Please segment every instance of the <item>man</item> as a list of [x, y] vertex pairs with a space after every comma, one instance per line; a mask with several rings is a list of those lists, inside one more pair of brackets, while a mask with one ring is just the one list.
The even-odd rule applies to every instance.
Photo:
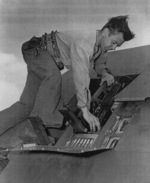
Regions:
[[[90, 78], [97, 76], [101, 77], [101, 84], [106, 81], [108, 86], [114, 82], [114, 78], [107, 69], [106, 62], [107, 52], [110, 50], [114, 50], [125, 42], [134, 38], [134, 34], [130, 30], [128, 26], [128, 16], [118, 16], [110, 19], [102, 29], [92, 32], [85, 31], [61, 32], [51, 32], [50, 34], [46, 34], [41, 37], [34, 37], [23, 44], [22, 51], [24, 59], [27, 65], [28, 73], [26, 84], [19, 101], [12, 105], [11, 107], [0, 112], [0, 134], [1, 134], [11, 127], [26, 119], [27, 118], [36, 117], [40, 118], [45, 126], [56, 127], [61, 127], [62, 123], [62, 117], [58, 110], [62, 105], [64, 103], [66, 103], [66, 98], [62, 95], [66, 95], [69, 99], [71, 97], [70, 90], [73, 90], [73, 83], [75, 86], [75, 91], [77, 99], [77, 106], [81, 109], [84, 118], [90, 126], [90, 130], [95, 133], [96, 129], [100, 130], [100, 124], [98, 118], [89, 112], [91, 96], [89, 89]], [[69, 73], [62, 83], [62, 76], [60, 72], [64, 65], [71, 70], [67, 73]], [[72, 78], [70, 75], [71, 72]]]

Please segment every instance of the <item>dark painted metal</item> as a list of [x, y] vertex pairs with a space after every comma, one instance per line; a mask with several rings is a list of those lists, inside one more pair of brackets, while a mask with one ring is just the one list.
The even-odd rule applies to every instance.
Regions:
[[41, 120], [39, 118], [31, 117], [30, 120], [34, 130], [37, 136], [38, 142], [38, 144], [42, 145], [46, 145], [51, 144], [51, 143], [47, 135], [44, 127]]
[[129, 85], [115, 97], [115, 101], [141, 101], [145, 100], [145, 99], [150, 97], [150, 78], [149, 80], [150, 76], [150, 65], [147, 65], [146, 67], [138, 77]]
[[[125, 116], [131, 117], [134, 112], [132, 120], [125, 126], [121, 135], [121, 138], [114, 149], [110, 151], [101, 153], [93, 154], [89, 156], [74, 156], [66, 154], [44, 153], [22, 153], [20, 154], [13, 152], [9, 155], [10, 162], [6, 168], [5, 168], [0, 176], [0, 182], [3, 183], [68, 183], [132, 183], [150, 183], [150, 110], [150, 101], [143, 101], [139, 102], [125, 102], [123, 106], [117, 112], [112, 118], [117, 120], [116, 116], [124, 117]], [[114, 71], [116, 68], [116, 74], [118, 69], [121, 74], [133, 74], [135, 68], [135, 73], [138, 73], [150, 60], [150, 46], [143, 47], [119, 51], [111, 55], [112, 63], [114, 66]], [[112, 129], [113, 125], [106, 123], [105, 128]], [[72, 131], [70, 129], [70, 134], [63, 134], [64, 139], [71, 135]], [[58, 142], [59, 146], [63, 142]], [[120, 127], [118, 131], [122, 131]], [[101, 136], [104, 132], [103, 130]]]

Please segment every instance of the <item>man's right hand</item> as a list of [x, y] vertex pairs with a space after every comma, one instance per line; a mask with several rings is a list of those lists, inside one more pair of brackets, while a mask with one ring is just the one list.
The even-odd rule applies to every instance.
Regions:
[[81, 108], [81, 109], [83, 113], [83, 116], [87, 123], [89, 124], [91, 132], [95, 132], [100, 130], [101, 128], [100, 123], [98, 118], [91, 113], [90, 112], [88, 108], [86, 107], [85, 107]]

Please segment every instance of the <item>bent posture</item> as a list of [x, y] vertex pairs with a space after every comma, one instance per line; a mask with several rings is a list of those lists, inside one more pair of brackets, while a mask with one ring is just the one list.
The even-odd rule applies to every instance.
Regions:
[[[125, 42], [134, 38], [134, 34], [130, 30], [128, 24], [128, 16], [120, 16], [112, 18], [105, 24], [101, 30], [93, 31], [67, 31], [61, 32], [53, 31], [49, 34], [45, 34], [41, 37], [33, 37], [22, 45], [22, 53], [27, 66], [28, 73], [25, 87], [19, 101], [12, 105], [11, 107], [0, 112], [0, 134], [4, 133], [8, 129], [29, 117], [40, 117], [44, 125], [51, 127], [61, 127], [62, 123], [62, 117], [58, 110], [71, 96], [75, 90], [77, 100], [77, 106], [81, 109], [84, 118], [90, 126], [91, 131], [100, 130], [100, 124], [98, 118], [89, 112], [91, 96], [89, 89], [90, 78], [95, 77], [101, 77], [101, 84], [106, 81], [109, 86], [114, 82], [114, 78], [109, 71], [106, 64], [107, 52], [110, 50], [114, 50]], [[62, 81], [62, 76], [60, 70], [65, 66], [70, 69]]]

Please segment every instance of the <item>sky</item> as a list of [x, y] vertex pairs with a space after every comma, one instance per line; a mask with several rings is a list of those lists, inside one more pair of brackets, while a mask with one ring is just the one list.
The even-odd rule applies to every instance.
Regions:
[[25, 64], [22, 57], [21, 50], [21, 44], [35, 35], [40, 36], [45, 32], [49, 33], [53, 30], [60, 30], [94, 29], [99, 29], [107, 22], [108, 18], [115, 16], [124, 15], [129, 15], [129, 26], [136, 36], [133, 40], [125, 43], [120, 49], [125, 49], [139, 46], [148, 45], [150, 44], [150, 0], [0, 0], [0, 110], [5, 109], [18, 100], [24, 87], [27, 73]]

